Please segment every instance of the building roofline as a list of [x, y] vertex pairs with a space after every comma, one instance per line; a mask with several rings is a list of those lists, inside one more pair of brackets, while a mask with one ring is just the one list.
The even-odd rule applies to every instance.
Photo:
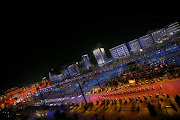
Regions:
[[125, 45], [127, 47], [125, 43], [121, 44], [110, 49], [109, 50], [109, 51], [113, 49], [122, 45]]
[[127, 43], [129, 43], [133, 42], [137, 40], [138, 42], [138, 39], [135, 39], [129, 42]]
[[148, 36], [150, 36], [150, 34], [147, 34], [139, 38], [138, 39]]

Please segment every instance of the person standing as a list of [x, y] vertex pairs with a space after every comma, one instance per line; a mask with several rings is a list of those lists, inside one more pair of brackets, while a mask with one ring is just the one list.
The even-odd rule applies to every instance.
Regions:
[[160, 89], [162, 89], [162, 85], [161, 84], [159, 85]]
[[154, 90], [154, 85], [152, 85], [152, 90]]

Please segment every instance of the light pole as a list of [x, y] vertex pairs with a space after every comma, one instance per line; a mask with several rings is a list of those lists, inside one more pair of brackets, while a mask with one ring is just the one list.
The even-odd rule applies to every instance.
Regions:
[[87, 103], [86, 99], [82, 90], [82, 88], [79, 82], [78, 83], [80, 89], [85, 102], [86, 105]]

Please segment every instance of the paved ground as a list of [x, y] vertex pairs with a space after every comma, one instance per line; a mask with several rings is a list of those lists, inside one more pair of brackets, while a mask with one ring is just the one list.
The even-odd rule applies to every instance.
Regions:
[[[89, 95], [85, 95], [87, 101], [93, 101], [94, 105], [93, 106], [88, 108], [89, 109], [85, 111], [84, 107], [82, 106], [75, 107], [67, 114], [72, 117], [71, 118], [75, 115], [73, 114], [78, 114], [78, 119], [81, 120], [94, 120], [95, 113], [96, 114], [98, 114], [98, 119], [102, 120], [102, 119], [104, 115], [105, 120], [117, 120], [117, 118], [128, 120], [131, 119], [144, 119], [146, 120], [151, 119], [155, 120], [162, 119], [176, 119], [180, 118], [180, 109], [175, 101], [173, 97], [177, 94], [179, 94], [180, 96], [180, 77], [179, 79], [169, 80], [165, 80], [161, 82], [157, 82], [152, 84], [147, 84], [139, 87], [140, 88], [145, 87], [143, 88], [149, 87], [149, 91], [146, 90], [141, 92], [124, 94], [116, 95], [111, 95], [112, 100], [113, 99], [118, 98], [116, 99], [122, 98], [122, 104], [120, 104], [118, 100], [117, 105], [115, 105], [111, 103], [107, 106], [108, 105], [96, 105], [96, 100], [99, 100], [98, 96], [102, 96], [100, 95], [106, 92], [101, 93], [97, 93]], [[147, 95], [146, 96], [151, 104], [154, 105], [157, 114], [156, 116], [152, 116], [149, 111], [147, 107], [148, 102], [144, 100], [143, 95]], [[136, 98], [139, 95], [141, 100], [142, 98], [142, 102], [139, 103], [140, 109], [139, 113], [137, 111], [138, 103], [134, 100], [133, 104], [129, 101], [128, 97], [132, 97]], [[82, 96], [80, 97], [76, 97], [73, 99], [69, 98], [66, 102], [80, 102], [84, 101]], [[163, 98], [163, 102], [159, 101], [161, 105], [161, 109], [159, 109], [158, 104], [157, 98], [155, 97], [155, 93], [160, 94], [160, 98]], [[170, 95], [171, 97], [171, 103], [170, 101], [166, 96], [164, 98], [161, 93], [161, 92], [166, 94], [166, 93]], [[50, 110], [46, 118], [47, 118], [51, 116], [53, 119], [53, 112], [55, 111]], [[172, 103], [176, 106], [177, 111], [176, 111], [172, 108], [171, 104]], [[34, 119], [38, 116], [33, 112], [31, 116], [35, 116], [33, 117]], [[131, 88], [126, 88], [126, 90], [130, 89], [138, 89], [138, 87], [133, 87]], [[124, 97], [126, 97], [128, 103], [125, 103]], [[152, 96], [151, 100], [148, 95], [148, 94], [149, 94], [153, 95]], [[159, 88], [160, 83], [162, 85], [162, 89]], [[154, 90], [151, 89], [153, 84], [154, 86]], [[125, 90], [124, 88], [123, 91]], [[111, 91], [110, 94], [112, 93]]]
[[[115, 105], [109, 104], [108, 106], [106, 105], [93, 105], [92, 109], [91, 107], [86, 111], [84, 110], [82, 106], [76, 107], [69, 113], [71, 117], [72, 116], [76, 113], [78, 114], [78, 118], [81, 120], [89, 120], [94, 119], [94, 115], [98, 113], [98, 117], [100, 120], [104, 116], [105, 119], [109, 120], [117, 120], [117, 118], [128, 120], [131, 119], [146, 119], [144, 120], [151, 119], [156, 119], [154, 120], [163, 119], [179, 119], [180, 117], [180, 109], [172, 96], [175, 96], [176, 94], [180, 94], [180, 79], [175, 79], [177, 80], [171, 80], [165, 81], [158, 83], [145, 85], [146, 86], [144, 87], [149, 86], [150, 89], [153, 84], [156, 90], [152, 90], [134, 93], [119, 95], [115, 95], [111, 96], [112, 99], [117, 98], [117, 99], [125, 97], [127, 98], [128, 103], [124, 103], [125, 100], [123, 98], [123, 102], [120, 106], [119, 102]], [[155, 116], [150, 115], [150, 113], [147, 107], [148, 102], [143, 99], [142, 95], [146, 95], [151, 104], [154, 105], [157, 115]], [[135, 101], [135, 99], [133, 104], [129, 102], [128, 96], [132, 96], [135, 97], [140, 96], [140, 97], [143, 101], [143, 102], [139, 104], [140, 108], [140, 110], [138, 113], [136, 109], [138, 105]], [[160, 94], [160, 98], [163, 98], [163, 102], [159, 101], [161, 105], [161, 110], [158, 106], [158, 102], [156, 97], [155, 99], [155, 93], [157, 93], [162, 93], [160, 92], [169, 94], [171, 97], [171, 102], [170, 101], [167, 97], [163, 97], [162, 94]], [[102, 94], [103, 93], [96, 93], [98, 94], [86, 95], [87, 101], [89, 96], [91, 101], [95, 101], [98, 100], [98, 96]], [[177, 110], [176, 112], [173, 108], [172, 109], [171, 103], [174, 104]], [[82, 101], [82, 97], [78, 97], [80, 98], [76, 98], [77, 102]], [[163, 85], [161, 90], [160, 91], [159, 87], [159, 84]], [[152, 94], [152, 98], [150, 99], [148, 95], [148, 94]], [[138, 87], [134, 87], [132, 88], [136, 88]], [[75, 99], [71, 100], [74, 101], [74, 100]]]
[[[131, 93], [133, 92], [126, 94], [114, 95], [111, 96], [112, 99], [117, 98], [117, 99], [125, 97], [127, 98], [128, 96], [131, 97], [131, 96], [136, 97], [140, 95], [140, 96], [144, 95], [148, 96], [148, 94], [150, 94], [154, 96], [155, 96], [155, 93], [160, 94], [161, 92], [166, 94], [166, 93], [170, 95], [171, 96], [175, 96], [176, 94], [180, 94], [180, 79], [175, 79], [171, 80], [164, 80], [164, 81], [151, 84], [147, 84], [145, 85], [139, 86], [139, 88], [143, 88], [142, 87], [146, 88], [147, 85], [149, 87], [149, 91], [147, 91], [147, 90], [135, 93]], [[95, 102], [95, 101], [100, 99], [97, 97], [99, 96], [104, 93], [106, 93], [104, 92], [102, 93], [98, 93], [89, 95], [85, 95], [87, 101], [90, 101], [88, 100]], [[70, 99], [67, 101], [76, 102], [77, 99], [78, 102], [82, 102], [83, 101], [83, 97], [82, 96], [80, 97], [75, 97], [74, 99]], [[138, 87], [134, 87], [133, 86], [132, 89], [138, 89]], [[150, 89], [152, 88], [152, 85], [154, 85], [154, 90]], [[160, 84], [162, 85], [162, 89], [159, 88]], [[126, 90], [131, 90], [131, 89], [132, 88], [127, 88]], [[112, 93], [111, 91], [110, 94]]]

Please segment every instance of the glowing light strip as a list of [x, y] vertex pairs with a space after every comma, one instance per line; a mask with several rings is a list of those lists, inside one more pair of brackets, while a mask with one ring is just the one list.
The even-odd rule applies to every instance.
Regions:
[[98, 48], [98, 50], [103, 61], [103, 63], [105, 63], [101, 53], [100, 48]]

